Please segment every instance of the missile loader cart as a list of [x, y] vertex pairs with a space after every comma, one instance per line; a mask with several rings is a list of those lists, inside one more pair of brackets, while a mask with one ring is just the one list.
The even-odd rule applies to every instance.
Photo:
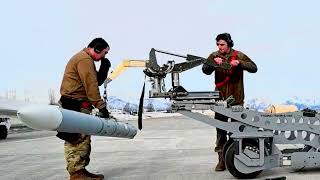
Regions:
[[[204, 58], [191, 55], [184, 56], [154, 49], [151, 49], [148, 60], [146, 64], [145, 74], [150, 78], [151, 86], [149, 93], [149, 98], [169, 98], [172, 102], [172, 111], [173, 111], [223, 130], [229, 132], [230, 137], [223, 151], [228, 171], [236, 178], [254, 178], [260, 174], [263, 170], [284, 166], [284, 161], [291, 160], [291, 167], [298, 170], [305, 168], [320, 167], [320, 116], [314, 110], [309, 110], [278, 114], [264, 113], [244, 108], [243, 106], [232, 106], [232, 96], [225, 100], [219, 98], [219, 92], [214, 91], [192, 92], [186, 91], [180, 84], [179, 73], [205, 63], [209, 64], [218, 68], [230, 68], [229, 64], [218, 65], [208, 61]], [[168, 63], [162, 66], [157, 65], [156, 52], [186, 58], [185, 62], [176, 64], [174, 61], [168, 61]], [[224, 122], [202, 114], [192, 111], [195, 110], [210, 110], [228, 116], [230, 121]], [[168, 91], [165, 90], [165, 86], [164, 79], [167, 74], [171, 74], [172, 88]], [[277, 145], [286, 145], [299, 144], [304, 146], [301, 148], [293, 148], [280, 150]]]

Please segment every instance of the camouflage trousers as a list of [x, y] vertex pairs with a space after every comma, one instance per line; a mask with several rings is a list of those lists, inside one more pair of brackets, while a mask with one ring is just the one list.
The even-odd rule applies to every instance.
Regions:
[[[91, 145], [91, 136], [82, 134], [81, 135], [78, 140], [74, 143], [70, 143], [66, 141], [65, 140], [64, 147], [64, 155], [66, 162], [66, 168], [70, 175], [76, 171], [83, 169], [88, 165], [90, 161]], [[90, 114], [90, 113], [92, 109], [91, 107], [87, 108], [80, 108], [80, 113]], [[76, 110], [76, 108], [73, 109]]]
[[[225, 145], [227, 141], [227, 131], [217, 128], [216, 127], [217, 134], [215, 150], [215, 152], [222, 152]], [[224, 115], [217, 113], [215, 113], [215, 119], [216, 119], [226, 122], [228, 121], [228, 117], [224, 116]]]
[[75, 172], [76, 171], [83, 169], [88, 165], [90, 161], [91, 145], [91, 140], [89, 135], [81, 135], [81, 139], [79, 139], [79, 143], [75, 144], [72, 144], [68, 142], [65, 142], [64, 147], [64, 154], [66, 162], [66, 167], [67, 171], [71, 174]]

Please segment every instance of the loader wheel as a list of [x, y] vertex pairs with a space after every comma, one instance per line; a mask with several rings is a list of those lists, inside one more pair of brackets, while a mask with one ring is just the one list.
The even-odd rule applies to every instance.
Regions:
[[[229, 172], [235, 177], [239, 179], [252, 179], [259, 175], [262, 171], [262, 170], [250, 173], [243, 173], [237, 170], [234, 163], [234, 157], [236, 149], [236, 142], [233, 142], [229, 147], [226, 152], [225, 156], [225, 160], [226, 166]], [[257, 147], [257, 142], [253, 141], [249, 139], [245, 139], [247, 140], [243, 140], [243, 145], [242, 147], [243, 149], [248, 146], [253, 147]]]
[[7, 130], [6, 126], [2, 125], [0, 125], [0, 139], [6, 139], [8, 134], [8, 130]]
[[226, 152], [230, 146], [234, 141], [231, 137], [226, 143], [223, 148], [223, 157], [227, 156], [226, 155]]

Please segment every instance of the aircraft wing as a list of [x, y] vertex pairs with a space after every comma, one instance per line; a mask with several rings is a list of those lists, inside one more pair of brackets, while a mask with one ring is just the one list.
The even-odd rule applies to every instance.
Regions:
[[0, 114], [3, 115], [16, 115], [17, 111], [18, 110], [13, 110], [0, 108]]
[[0, 114], [3, 115], [16, 115], [17, 111], [24, 106], [31, 104], [33, 103], [22, 101], [12, 100], [4, 99], [0, 99]]

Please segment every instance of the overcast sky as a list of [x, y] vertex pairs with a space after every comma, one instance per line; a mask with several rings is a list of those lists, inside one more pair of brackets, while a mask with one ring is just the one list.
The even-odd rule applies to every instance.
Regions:
[[[239, 1], [205, 0], [192, 1], [184, 0], [165, 0], [157, 1], [147, 0], [125, 1], [93, 0], [89, 1], [79, 0], [66, 0], [45, 1], [35, 0], [23, 1], [11, 0], [1, 2], [0, 9], [1, 26], [0, 41], [1, 56], [0, 87], [0, 96], [4, 96], [7, 90], [16, 90], [17, 96], [21, 98], [26, 95], [37, 101], [47, 101], [48, 89], [52, 88], [58, 93], [65, 66], [69, 58], [86, 46], [94, 37], [103, 37], [109, 42], [111, 49], [107, 57], [111, 60], [113, 70], [123, 59], [146, 59], [151, 48], [155, 48], [180, 54], [192, 54], [207, 57], [211, 52], [216, 50], [215, 38], [218, 33], [230, 32], [235, 43], [234, 48], [247, 54], [259, 66], [256, 74], [245, 73], [245, 88], [246, 98], [267, 98], [275, 102], [280, 102], [293, 96], [315, 98], [319, 98], [320, 85], [318, 81], [320, 60], [319, 50], [320, 30], [319, 12], [320, 1], [274, 0], [263, 1], [243, 0]], [[128, 70], [108, 86], [109, 96], [120, 96], [126, 99], [139, 97], [144, 78], [141, 68]], [[199, 67], [182, 74], [180, 83], [189, 91], [213, 90], [213, 76], [205, 76]], [[173, 57], [167, 57], [163, 62], [176, 59]]]

